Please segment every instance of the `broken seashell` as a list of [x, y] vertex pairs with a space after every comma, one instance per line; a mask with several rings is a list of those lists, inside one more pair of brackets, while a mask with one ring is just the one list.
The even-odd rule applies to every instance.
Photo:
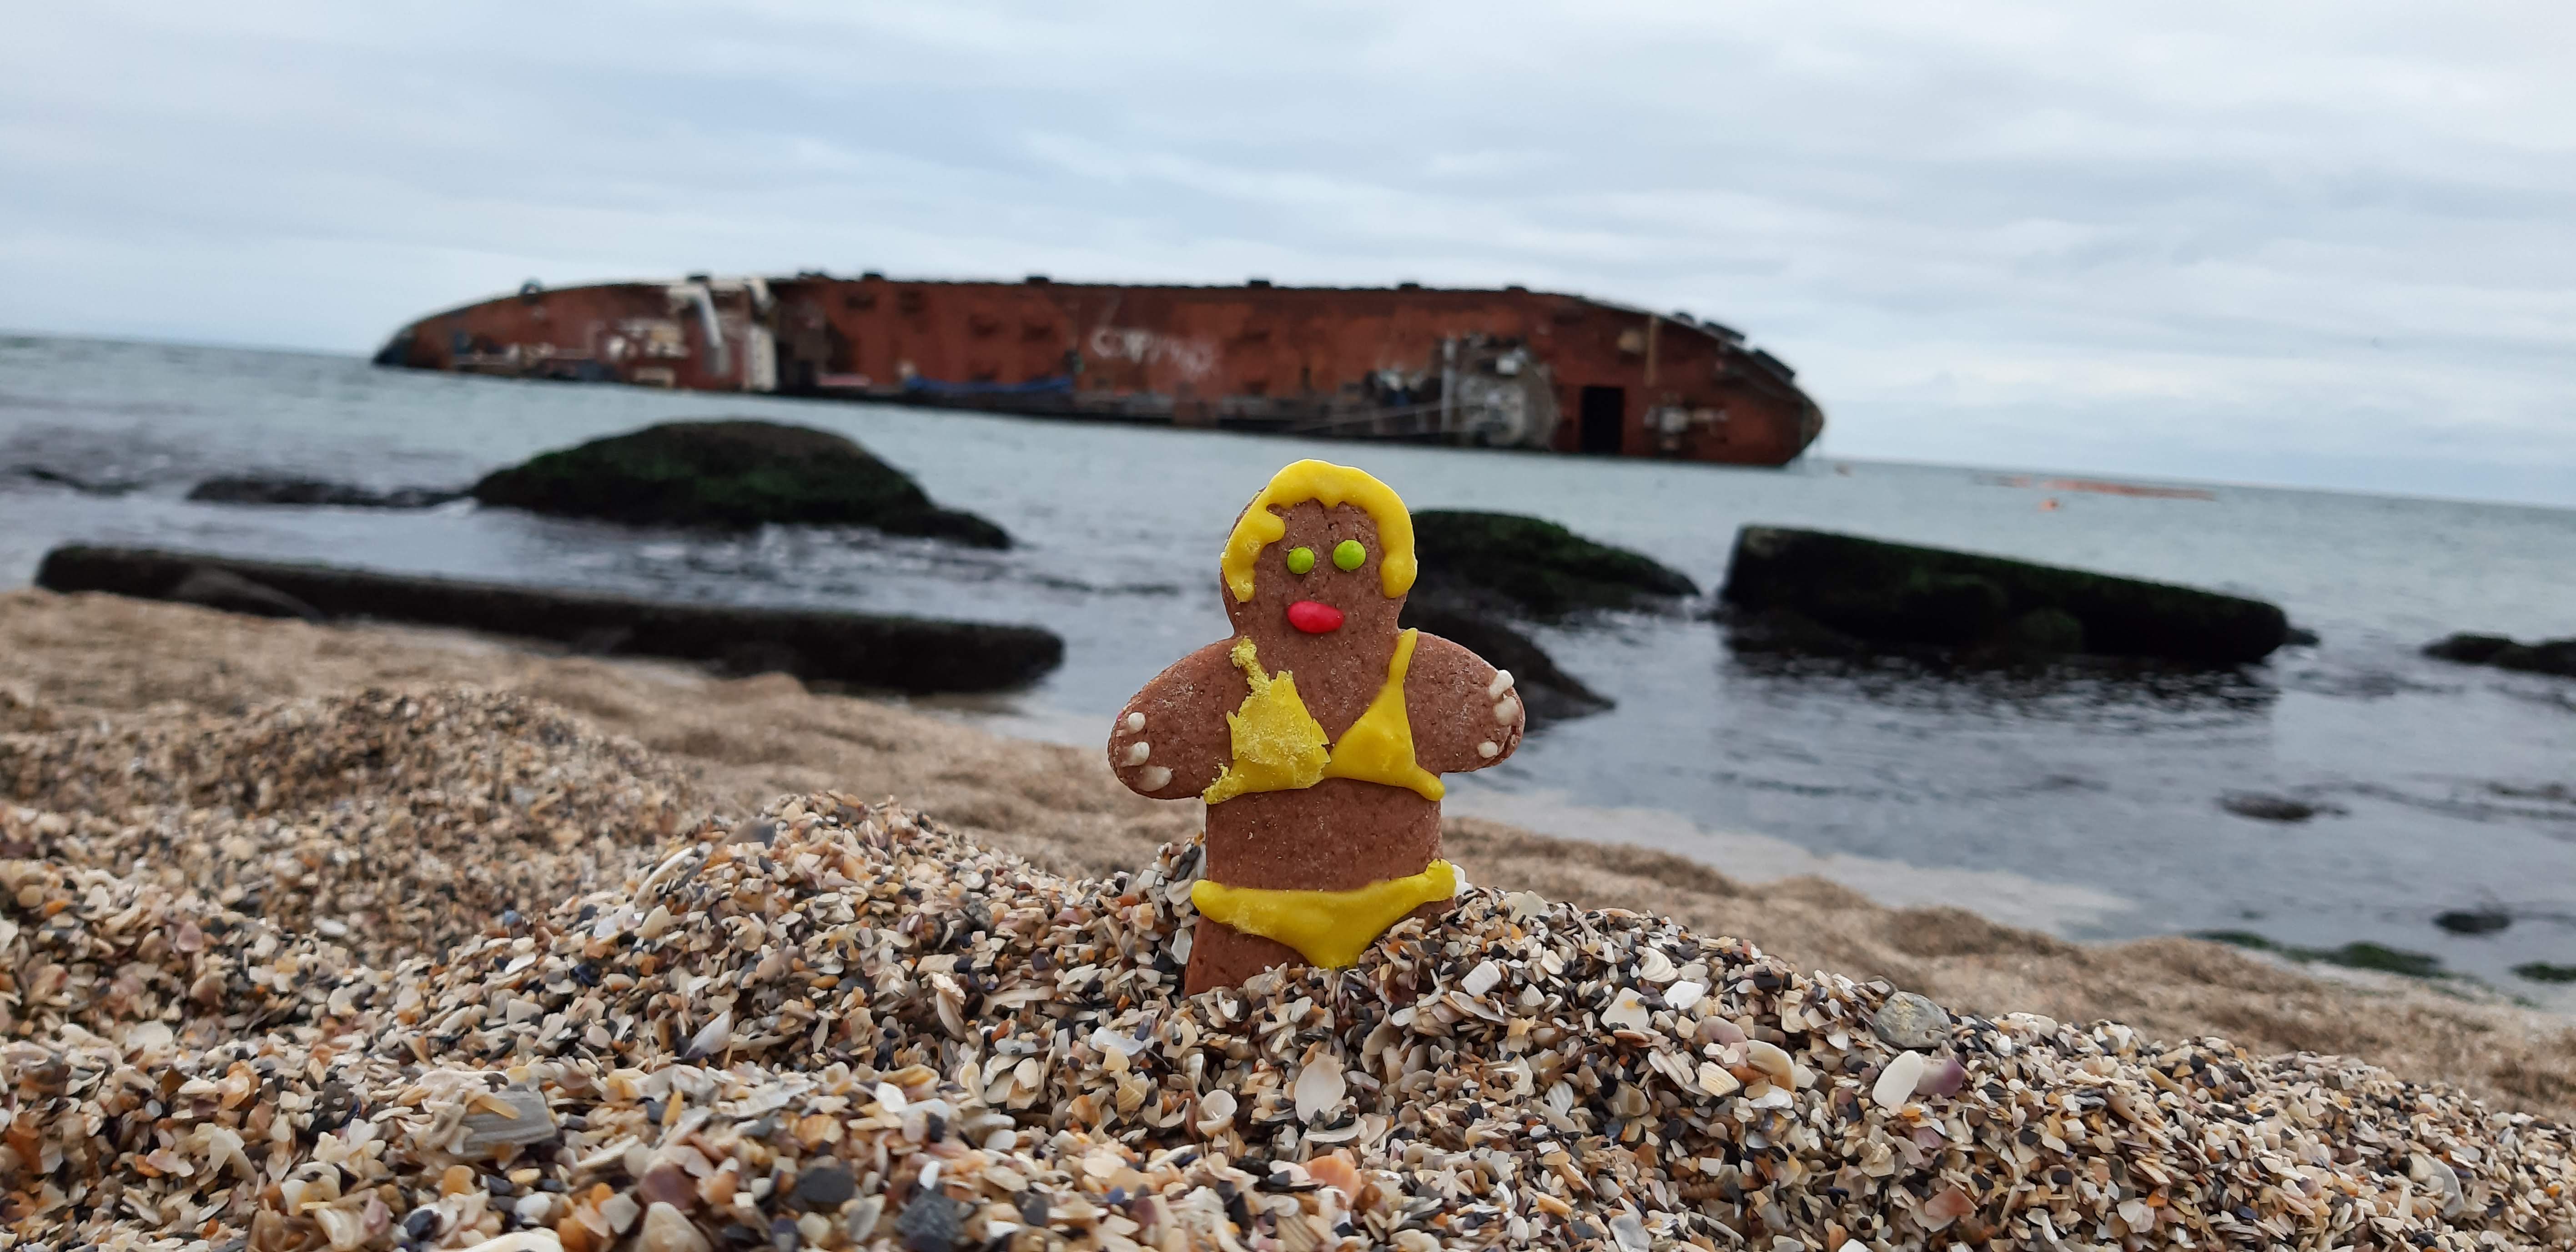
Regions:
[[1338, 1060], [1328, 1055], [1315, 1055], [1302, 1067], [1293, 1085], [1293, 1093], [1298, 1117], [1304, 1121], [1311, 1122], [1340, 1105], [1345, 1098], [1347, 1087], [1343, 1070]]
[[1651, 1028], [1651, 1017], [1639, 994], [1633, 988], [1622, 988], [1614, 997], [1610, 1006], [1601, 1012], [1600, 1019], [1605, 1027], [1643, 1031]]

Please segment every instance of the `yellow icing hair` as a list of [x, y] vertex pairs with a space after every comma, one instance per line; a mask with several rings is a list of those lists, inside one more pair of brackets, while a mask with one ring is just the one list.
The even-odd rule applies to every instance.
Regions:
[[1237, 601], [1249, 601], [1254, 594], [1254, 566], [1262, 549], [1285, 536], [1285, 519], [1271, 510], [1313, 500], [1329, 509], [1347, 503], [1361, 508], [1375, 523], [1382, 547], [1381, 580], [1383, 593], [1390, 599], [1407, 593], [1417, 572], [1412, 523], [1406, 505], [1388, 486], [1362, 470], [1306, 458], [1282, 468], [1246, 508], [1229, 537], [1221, 561], [1224, 578]]

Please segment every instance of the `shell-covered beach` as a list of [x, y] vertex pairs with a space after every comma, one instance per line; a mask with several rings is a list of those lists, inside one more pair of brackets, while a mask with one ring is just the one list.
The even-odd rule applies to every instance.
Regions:
[[177, 606], [15, 591], [0, 597], [0, 946], [5, 1228], [22, 1246], [539, 1249], [1581, 1247], [1669, 1248], [2566, 1246], [2576, 1240], [2576, 1038], [2566, 1021], [2494, 998], [2392, 980], [2331, 982], [2196, 940], [2085, 948], [1946, 908], [1888, 909], [1816, 879], [1751, 887], [1673, 857], [1451, 818], [1443, 843], [1477, 886], [1444, 921], [1404, 923], [1351, 970], [1265, 975], [1240, 991], [1181, 997], [1197, 807], [1128, 796], [1093, 752], [1004, 740], [913, 709], [669, 667], [552, 657], [453, 633], [245, 620]]

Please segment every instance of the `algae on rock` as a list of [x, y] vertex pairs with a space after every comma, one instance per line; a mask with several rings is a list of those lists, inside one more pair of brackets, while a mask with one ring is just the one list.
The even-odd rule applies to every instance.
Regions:
[[2290, 629], [2280, 607], [2248, 598], [2112, 575], [1833, 533], [1749, 525], [1739, 532], [1721, 599], [1739, 622], [1737, 647], [1772, 646], [1798, 651], [1860, 652], [1924, 648], [1992, 658], [2084, 654], [2146, 658], [2220, 667], [2256, 662], [2287, 641]]
[[976, 547], [1006, 548], [1011, 540], [1001, 528], [974, 514], [937, 507], [912, 479], [842, 436], [814, 429], [747, 419], [667, 423], [539, 455], [523, 464], [494, 472], [475, 484], [471, 494], [482, 504], [554, 515], [598, 518], [627, 524], [750, 528], [765, 524], [861, 525], [898, 535], [936, 537]]
[[1637, 608], [1659, 598], [1696, 597], [1700, 589], [1686, 576], [1638, 553], [1589, 540], [1555, 523], [1517, 514], [1428, 509], [1413, 514], [1417, 552], [1421, 560], [1423, 581], [1437, 591], [1459, 593], [1470, 599], [1499, 598], [1516, 610], [1542, 619], [1582, 610]]

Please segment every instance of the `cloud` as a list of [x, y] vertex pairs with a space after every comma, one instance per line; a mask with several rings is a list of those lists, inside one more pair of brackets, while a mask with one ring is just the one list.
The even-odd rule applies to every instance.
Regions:
[[416, 314], [517, 286], [699, 270], [881, 269], [898, 273], [1188, 281], [1527, 283], [1719, 318], [1791, 361], [1831, 415], [1826, 454], [2263, 480], [2576, 503], [2576, 420], [2564, 381], [2575, 340], [2576, 76], [2564, 72], [2576, 11], [2499, 3], [2181, 3], [2129, 10], [2019, 4], [1749, 4], [847, 5], [829, 0], [533, 6], [457, 2], [430, 11], [263, 0], [190, 7], [101, 0], [19, 14], [0, 58], [0, 326], [361, 350]]

